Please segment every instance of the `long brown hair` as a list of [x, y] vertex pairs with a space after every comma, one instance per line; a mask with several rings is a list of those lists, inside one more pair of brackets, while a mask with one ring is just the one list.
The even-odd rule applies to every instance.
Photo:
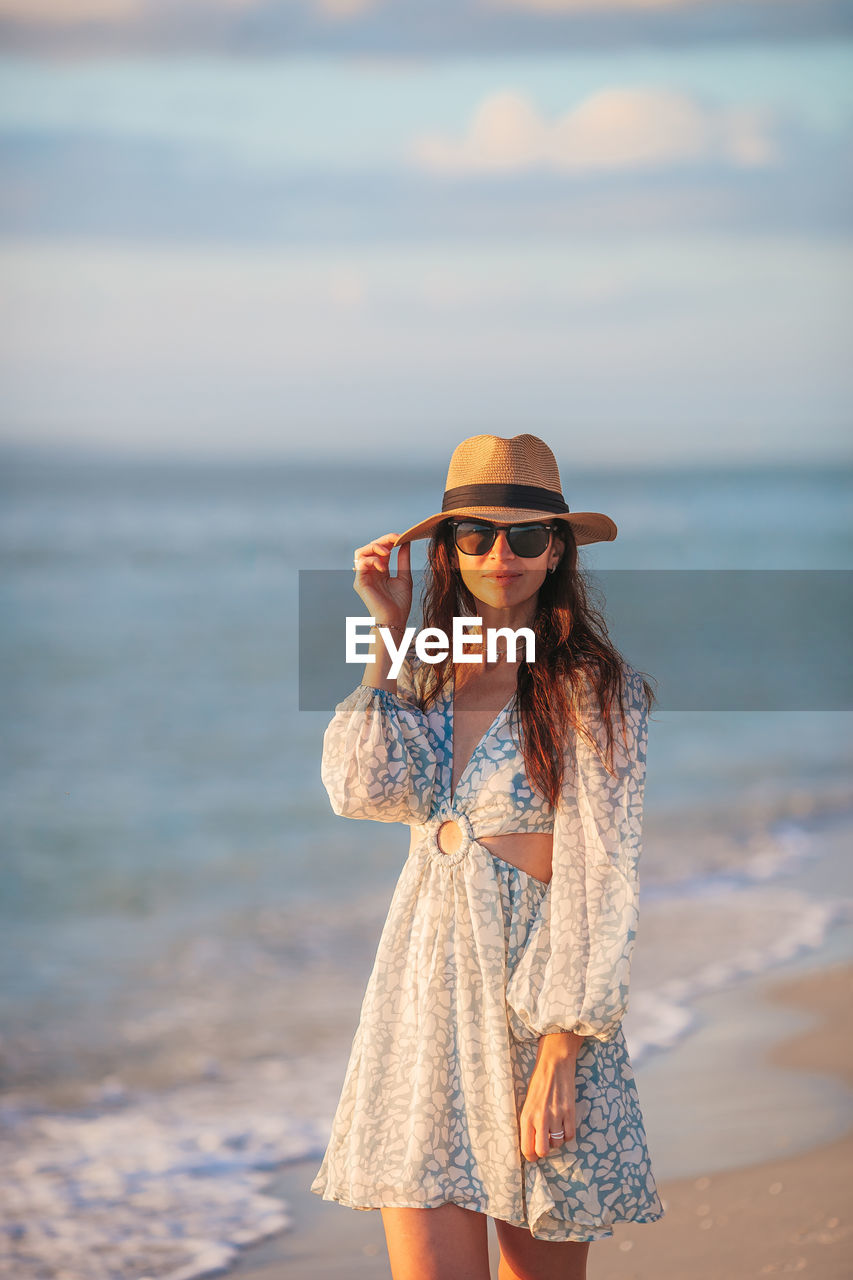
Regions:
[[[613, 773], [613, 744], [611, 709], [616, 701], [625, 733], [621, 656], [610, 640], [604, 616], [591, 602], [589, 587], [578, 564], [578, 549], [570, 524], [555, 521], [555, 538], [563, 543], [564, 552], [555, 571], [547, 575], [540, 588], [532, 628], [536, 638], [536, 661], [531, 665], [523, 659], [518, 662], [516, 711], [521, 730], [519, 738], [529, 782], [556, 808], [563, 785], [565, 740], [571, 728], [583, 734], [594, 748], [597, 744], [579, 716], [578, 705], [587, 678], [600, 710], [606, 732], [606, 766]], [[452, 564], [453, 538], [451, 519], [441, 522], [429, 541], [423, 605], [423, 625], [452, 634], [454, 616], [476, 616], [477, 602]], [[428, 684], [422, 695], [424, 710], [434, 702], [454, 674], [451, 655], [429, 666]], [[655, 700], [652, 687], [644, 677], [643, 685], [650, 710]]]

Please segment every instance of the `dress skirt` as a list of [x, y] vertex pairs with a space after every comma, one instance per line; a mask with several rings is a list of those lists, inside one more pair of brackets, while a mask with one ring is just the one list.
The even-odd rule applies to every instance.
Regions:
[[538, 1044], [507, 1004], [505, 988], [548, 886], [471, 840], [460, 855], [436, 855], [426, 840], [415, 844], [398, 878], [365, 993], [327, 1149], [309, 1190], [353, 1208], [434, 1207], [449, 1201], [529, 1230], [536, 1239], [590, 1241], [610, 1236], [614, 1221], [654, 1221], [664, 1214], [651, 1169], [635, 1082], [622, 1031], [606, 1043], [587, 1037], [576, 1061], [576, 1135], [538, 1160], [526, 1161], [520, 1150], [519, 1117], [536, 1061]]

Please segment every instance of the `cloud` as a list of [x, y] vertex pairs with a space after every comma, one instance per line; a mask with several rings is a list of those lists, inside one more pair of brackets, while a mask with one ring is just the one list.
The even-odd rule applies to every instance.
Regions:
[[462, 137], [454, 138], [430, 132], [413, 140], [407, 158], [418, 168], [445, 174], [503, 174], [529, 170], [580, 173], [614, 170], [647, 170], [703, 160], [723, 160], [742, 168], [771, 166], [780, 159], [768, 112], [757, 108], [708, 108], [677, 91], [657, 88], [612, 88], [596, 91], [566, 113], [549, 121], [523, 93], [508, 89], [487, 96], [475, 110]]

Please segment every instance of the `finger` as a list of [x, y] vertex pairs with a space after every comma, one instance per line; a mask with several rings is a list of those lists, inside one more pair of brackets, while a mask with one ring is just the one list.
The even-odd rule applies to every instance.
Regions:
[[355, 554], [366, 553], [375, 550], [380, 550], [390, 548], [399, 535], [395, 533], [390, 533], [381, 536], [374, 540], [355, 549]]
[[387, 561], [372, 555], [365, 555], [354, 558], [354, 567], [357, 572], [367, 570], [374, 570], [383, 573], [387, 573], [388, 565]]
[[385, 552], [370, 545], [355, 550], [353, 557], [355, 563], [367, 559], [373, 559], [387, 562], [389, 553]]
[[394, 543], [399, 535], [395, 533], [390, 533], [381, 536], [365, 546], [362, 550], [369, 551], [374, 551], [378, 553], [390, 555]]
[[353, 563], [354, 567], [361, 567], [366, 564], [383, 570], [388, 567], [392, 548], [389, 541], [395, 539], [398, 535], [390, 534], [354, 550]]
[[355, 551], [353, 559], [354, 565], [360, 567], [376, 567], [383, 571], [387, 571], [390, 557], [389, 553], [385, 553], [367, 548]]
[[398, 549], [397, 566], [397, 576], [412, 581], [411, 566], [411, 543], [407, 542], [400, 545]]
[[[551, 1150], [556, 1150], [566, 1142], [572, 1139], [574, 1135], [574, 1123], [573, 1118], [569, 1115], [564, 1115], [559, 1121], [549, 1124], [548, 1129], [549, 1142]], [[553, 1138], [549, 1135], [560, 1133], [564, 1135], [560, 1138]]]
[[520, 1126], [520, 1146], [524, 1158], [530, 1161], [537, 1159], [535, 1139], [535, 1130], [531, 1121], [522, 1115]]
[[[545, 1149], [544, 1154], [548, 1154], [560, 1148], [565, 1140], [565, 1136], [569, 1132], [563, 1121], [551, 1120], [544, 1124], [542, 1132], [542, 1139]], [[551, 1134], [559, 1134], [561, 1131], [564, 1135], [563, 1137], [552, 1137]]]

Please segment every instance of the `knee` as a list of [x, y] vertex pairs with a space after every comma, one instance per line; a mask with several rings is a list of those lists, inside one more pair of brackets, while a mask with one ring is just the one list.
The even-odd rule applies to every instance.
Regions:
[[501, 1250], [499, 1263], [497, 1280], [523, 1280], [511, 1266]]
[[501, 1222], [497, 1226], [500, 1254], [498, 1280], [586, 1280], [589, 1242], [562, 1241], [558, 1242], [535, 1239], [527, 1229]]

